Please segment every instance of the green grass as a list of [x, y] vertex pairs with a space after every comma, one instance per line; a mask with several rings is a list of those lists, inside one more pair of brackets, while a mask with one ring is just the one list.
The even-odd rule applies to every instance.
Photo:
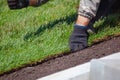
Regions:
[[[61, 53], [62, 52], [69, 51], [68, 42], [71, 31], [72, 31], [75, 20], [76, 20], [77, 12], [76, 6], [79, 4], [79, 0], [51, 0], [46, 4], [40, 7], [35, 8], [31, 7], [25, 8], [20, 10], [16, 10], [14, 11], [9, 9], [5, 0], [1, 0], [0, 3], [0, 73], [2, 73], [10, 70], [16, 68], [20, 67], [25, 64], [42, 60], [49, 56]], [[98, 34], [94, 35], [95, 34], [91, 34], [89, 41], [89, 44], [92, 44], [91, 43], [94, 39], [101, 38], [104, 36], [118, 33], [120, 30], [120, 20], [119, 15], [111, 15], [111, 16], [105, 19], [99, 21], [95, 23], [95, 27], [98, 28]]]

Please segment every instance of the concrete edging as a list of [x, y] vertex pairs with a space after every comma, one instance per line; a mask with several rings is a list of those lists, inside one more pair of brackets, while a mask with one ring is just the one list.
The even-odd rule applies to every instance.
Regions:
[[[87, 63], [73, 67], [59, 72], [52, 74], [42, 78], [36, 80], [89, 80], [90, 66], [90, 62], [87, 62]], [[115, 53], [111, 55], [101, 58], [99, 59], [120, 59], [120, 52], [116, 53]]]

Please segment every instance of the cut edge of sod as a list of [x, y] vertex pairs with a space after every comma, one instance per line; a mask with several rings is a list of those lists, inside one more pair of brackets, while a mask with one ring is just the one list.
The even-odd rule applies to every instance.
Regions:
[[[1, 76], [6, 75], [4, 74], [9, 74], [16, 71], [26, 67], [31, 67], [36, 66], [43, 63], [53, 59], [57, 58], [68, 55], [76, 52], [71, 52], [68, 50], [69, 51], [60, 52], [62, 53], [53, 54], [48, 56], [43, 59], [36, 62], [32, 62], [30, 63], [24, 64], [21, 66], [10, 70], [5, 72], [1, 72], [0, 75]], [[120, 33], [117, 33], [115, 34], [104, 36], [101, 38], [96, 39], [92, 41], [92, 44], [88, 47], [93, 47], [91, 46], [98, 44], [102, 42], [107, 41], [115, 37], [120, 37]], [[86, 47], [86, 49], [87, 49], [87, 48]]]

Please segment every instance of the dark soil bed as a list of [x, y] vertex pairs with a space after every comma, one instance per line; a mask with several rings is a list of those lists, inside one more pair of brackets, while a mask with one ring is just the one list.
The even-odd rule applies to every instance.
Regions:
[[73, 53], [59, 57], [49, 60], [43, 63], [39, 64], [35, 66], [30, 67], [26, 67], [11, 73], [2, 75], [1, 77], [0, 75], [0, 80], [35, 80], [37, 79], [53, 73], [69, 68], [77, 65], [82, 64], [89, 61], [94, 58], [98, 58], [112, 54], [118, 52], [120, 52], [120, 37], [115, 37], [110, 40], [106, 41], [105, 41], [101, 43], [94, 45], [88, 48], [78, 52]]

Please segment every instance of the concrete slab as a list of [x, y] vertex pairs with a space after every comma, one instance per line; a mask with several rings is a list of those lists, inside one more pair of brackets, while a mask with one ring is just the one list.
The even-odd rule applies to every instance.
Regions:
[[46, 77], [44, 77], [40, 79], [37, 80], [79, 80], [76, 78], [82, 77], [83, 80], [88, 80], [89, 78], [88, 79], [89, 75], [87, 74], [86, 76], [86, 73], [89, 73], [90, 69], [90, 63], [85, 63], [85, 64], [74, 67], [60, 72], [50, 75]]
[[120, 59], [98, 59], [100, 60], [96, 59], [91, 61], [90, 76], [90, 80], [120, 80]]
[[[78, 65], [78, 66], [67, 69], [53, 74], [47, 76], [36, 80], [89, 80], [90, 66], [90, 62], [80, 65]], [[102, 59], [120, 59], [120, 52], [114, 54], [101, 58]]]

